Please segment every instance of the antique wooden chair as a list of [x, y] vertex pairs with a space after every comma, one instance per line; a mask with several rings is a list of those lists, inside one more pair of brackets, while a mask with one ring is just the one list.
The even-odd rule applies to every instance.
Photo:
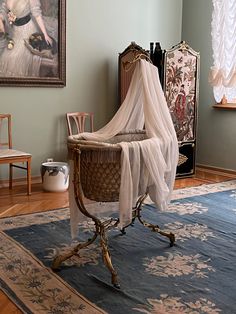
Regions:
[[[31, 154], [16, 150], [15, 151], [12, 147], [12, 134], [11, 115], [9, 114], [0, 114], [0, 164], [9, 164], [9, 188], [12, 189], [13, 183], [13, 167], [19, 168], [22, 169], [27, 170], [27, 194], [30, 195], [31, 193]], [[7, 131], [7, 136], [5, 137], [1, 134], [3, 134], [1, 130], [5, 130], [6, 129]], [[25, 166], [17, 165], [14, 163], [24, 163], [28, 164]], [[3, 123], [3, 122], [6, 121], [7, 125], [5, 129]]]
[[86, 123], [86, 121], [87, 119], [90, 125], [90, 131], [93, 132], [94, 130], [94, 125], [93, 123], [94, 119], [94, 115], [93, 113], [83, 112], [72, 112], [66, 114], [67, 124], [68, 130], [68, 134], [71, 135], [77, 134], [81, 133], [85, 131]]

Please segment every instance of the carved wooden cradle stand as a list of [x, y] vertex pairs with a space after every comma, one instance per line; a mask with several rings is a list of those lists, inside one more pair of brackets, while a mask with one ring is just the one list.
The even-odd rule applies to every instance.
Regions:
[[[145, 130], [136, 130], [125, 133], [120, 133], [105, 143], [80, 140], [76, 143], [68, 143], [68, 148], [71, 153], [73, 150], [74, 170], [74, 192], [77, 205], [83, 215], [91, 219], [94, 223], [94, 227], [93, 236], [85, 242], [77, 244], [72, 250], [65, 254], [61, 254], [57, 255], [52, 264], [52, 268], [56, 270], [60, 267], [61, 263], [74, 255], [78, 254], [78, 251], [88, 246], [94, 242], [99, 235], [102, 250], [103, 260], [106, 266], [110, 270], [112, 283], [116, 288], [120, 287], [116, 270], [114, 268], [112, 263], [111, 256], [108, 246], [108, 242], [107, 231], [118, 226], [119, 222], [119, 218], [110, 218], [105, 221], [88, 212], [84, 203], [84, 196], [89, 199], [99, 202], [114, 202], [119, 200], [119, 196], [121, 177], [121, 148], [117, 143], [124, 141], [128, 142], [133, 141], [140, 141], [146, 138]], [[161, 230], [158, 225], [155, 225], [146, 221], [141, 218], [141, 209], [148, 192], [139, 197], [134, 208], [132, 210], [132, 222], [120, 231], [125, 235], [125, 228], [134, 223], [136, 217], [140, 223], [153, 231], [158, 233], [163, 236], [168, 237], [170, 241], [170, 246], [173, 246], [175, 239], [175, 235]]]

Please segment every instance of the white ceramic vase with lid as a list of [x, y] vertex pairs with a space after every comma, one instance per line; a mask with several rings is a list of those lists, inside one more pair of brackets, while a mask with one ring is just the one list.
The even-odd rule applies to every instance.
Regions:
[[69, 166], [67, 163], [63, 162], [43, 162], [41, 166], [41, 174], [43, 186], [44, 191], [57, 192], [62, 192], [67, 190], [68, 189], [69, 181]]

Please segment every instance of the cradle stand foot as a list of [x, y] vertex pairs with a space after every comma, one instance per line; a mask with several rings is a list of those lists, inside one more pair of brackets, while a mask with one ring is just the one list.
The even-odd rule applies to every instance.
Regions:
[[168, 233], [161, 231], [158, 227], [157, 230], [153, 230], [155, 233], [155, 231], [164, 236], [168, 237], [170, 241], [170, 247], [172, 247], [174, 245], [175, 241], [175, 236], [174, 234], [170, 232], [171, 233]]
[[125, 235], [126, 233], [125, 228], [121, 228], [123, 229], [120, 229], [121, 235]]
[[121, 289], [120, 284], [119, 283], [116, 283], [112, 285], [117, 289]]
[[83, 243], [78, 243], [74, 248], [70, 249], [66, 252], [64, 254], [60, 254], [60, 252], [54, 259], [51, 267], [53, 271], [57, 271], [60, 270], [60, 265], [65, 261], [75, 255], [78, 255], [78, 251], [83, 248], [87, 247], [89, 245], [94, 242], [97, 237], [97, 233], [95, 232], [92, 238], [87, 241]]
[[174, 234], [170, 232], [169, 236], [170, 242], [170, 247], [172, 247], [174, 245], [175, 241], [175, 235]]
[[61, 255], [59, 255], [55, 257], [52, 263], [51, 268], [53, 271], [60, 271], [60, 266], [61, 264], [64, 260]]

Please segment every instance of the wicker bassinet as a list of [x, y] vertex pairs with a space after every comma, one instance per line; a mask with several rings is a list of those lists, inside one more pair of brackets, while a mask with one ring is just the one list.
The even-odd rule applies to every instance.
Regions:
[[113, 202], [119, 200], [119, 196], [121, 177], [121, 148], [117, 143], [124, 142], [141, 141], [147, 139], [145, 130], [131, 130], [133, 131], [119, 133], [115, 136], [105, 142], [98, 142], [83, 140], [77, 140], [76, 137], [69, 139], [68, 144], [68, 148], [71, 158], [75, 160], [75, 154], [80, 153], [80, 158], [79, 173], [82, 190], [85, 197], [98, 202]]

